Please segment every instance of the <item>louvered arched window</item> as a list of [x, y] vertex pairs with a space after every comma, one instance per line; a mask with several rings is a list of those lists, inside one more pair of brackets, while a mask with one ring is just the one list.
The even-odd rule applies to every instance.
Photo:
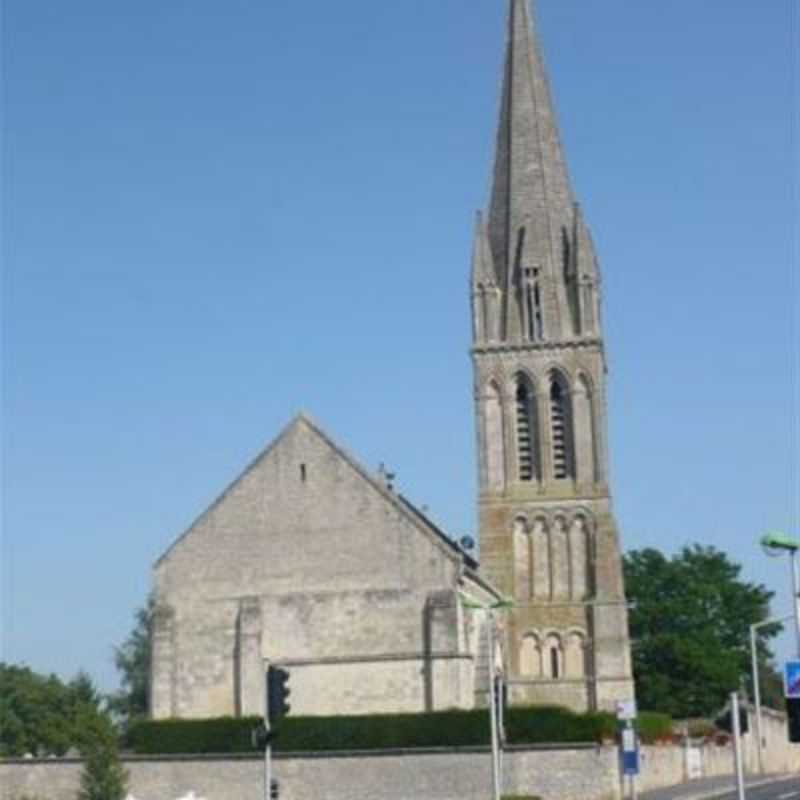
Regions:
[[524, 375], [518, 375], [516, 382], [515, 400], [516, 412], [516, 431], [518, 474], [520, 481], [531, 481], [539, 478], [539, 454], [538, 431], [536, 408], [536, 397], [530, 382]]
[[550, 414], [553, 476], [557, 479], [575, 478], [575, 473], [572, 414], [569, 391], [566, 382], [558, 372], [552, 372], [550, 380]]

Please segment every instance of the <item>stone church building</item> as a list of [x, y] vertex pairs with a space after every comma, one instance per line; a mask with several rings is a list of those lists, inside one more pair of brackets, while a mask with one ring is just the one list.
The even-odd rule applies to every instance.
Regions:
[[[613, 708], [615, 701], [634, 697], [619, 543], [608, 484], [606, 369], [600, 311], [600, 275], [592, 239], [571, 188], [542, 58], [526, 0], [510, 0], [507, 50], [489, 211], [476, 222], [471, 284], [475, 413], [478, 436], [480, 565], [392, 487], [385, 474], [371, 474], [305, 415], [299, 415], [160, 558], [156, 565], [151, 708], [154, 718], [257, 714], [263, 711], [265, 664], [279, 664], [290, 669], [293, 714], [320, 714], [416, 711], [485, 705], [491, 657], [504, 675], [513, 704], [557, 703], [577, 709]], [[486, 606], [510, 598], [513, 607], [496, 613], [497, 650], [488, 653]]]

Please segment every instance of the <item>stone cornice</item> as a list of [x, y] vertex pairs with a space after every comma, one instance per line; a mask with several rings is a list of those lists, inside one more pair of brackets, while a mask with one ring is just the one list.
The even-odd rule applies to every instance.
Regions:
[[491, 342], [473, 346], [470, 351], [472, 355], [499, 354], [512, 354], [530, 352], [557, 352], [574, 349], [596, 349], [603, 352], [603, 340], [599, 338], [582, 338], [549, 342], [521, 342], [517, 343], [503, 342]]
[[320, 666], [331, 666], [369, 663], [436, 660], [455, 660], [474, 661], [474, 655], [470, 653], [463, 653], [452, 651], [435, 651], [428, 653], [414, 651], [391, 654], [357, 655], [337, 657], [322, 657], [314, 659], [304, 658], [279, 658], [274, 660], [272, 664], [287, 667]]

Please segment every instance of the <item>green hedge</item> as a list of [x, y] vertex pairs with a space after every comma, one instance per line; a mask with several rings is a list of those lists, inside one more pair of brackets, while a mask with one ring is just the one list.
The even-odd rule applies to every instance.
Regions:
[[637, 728], [641, 741], [646, 744], [651, 744], [655, 742], [670, 740], [673, 734], [673, 723], [672, 719], [669, 715], [655, 712], [641, 712], [638, 717], [637, 722]]
[[154, 721], [140, 720], [132, 722], [125, 737], [125, 746], [137, 753], [148, 754], [235, 753], [252, 751], [251, 732], [261, 721], [261, 717], [244, 717], [242, 718], [221, 718], [197, 720], [182, 720], [174, 719]]
[[[484, 709], [413, 714], [324, 717], [287, 717], [279, 722], [273, 744], [276, 751], [290, 752], [484, 746], [490, 743], [488, 711]], [[140, 721], [132, 724], [127, 737], [127, 747], [142, 754], [207, 753], [252, 752], [251, 731], [261, 721], [258, 717], [232, 719]], [[505, 715], [505, 725], [509, 744], [596, 743], [615, 739], [617, 724], [612, 714], [605, 713], [576, 714], [560, 707], [509, 708]], [[643, 741], [651, 742], [669, 735], [671, 720], [663, 715], [641, 714], [639, 730]]]
[[510, 708], [505, 711], [505, 726], [509, 744], [591, 743], [595, 743], [613, 739], [616, 731], [616, 721], [613, 715], [606, 713], [589, 713], [577, 714], [560, 707], [541, 706], [526, 708]]

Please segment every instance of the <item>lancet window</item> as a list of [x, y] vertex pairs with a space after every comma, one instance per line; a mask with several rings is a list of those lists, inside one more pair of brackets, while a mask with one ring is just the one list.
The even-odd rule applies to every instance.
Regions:
[[523, 637], [520, 649], [520, 673], [523, 677], [532, 678], [540, 678], [542, 675], [542, 650], [540, 641], [538, 636], [532, 632]]
[[536, 396], [530, 383], [523, 375], [517, 377], [515, 394], [518, 473], [520, 481], [531, 481], [539, 477], [539, 453], [538, 432], [536, 408]]
[[547, 676], [553, 680], [557, 680], [563, 677], [563, 654], [561, 638], [556, 634], [551, 634], [547, 636], [545, 647], [545, 661], [547, 672]]
[[523, 275], [523, 290], [524, 318], [526, 338], [530, 341], [543, 341], [543, 321], [541, 289], [539, 279], [539, 268], [525, 268]]
[[566, 383], [555, 371], [551, 374], [550, 387], [550, 411], [552, 456], [553, 474], [556, 479], [563, 479], [575, 477], [572, 417], [570, 405], [570, 396]]

